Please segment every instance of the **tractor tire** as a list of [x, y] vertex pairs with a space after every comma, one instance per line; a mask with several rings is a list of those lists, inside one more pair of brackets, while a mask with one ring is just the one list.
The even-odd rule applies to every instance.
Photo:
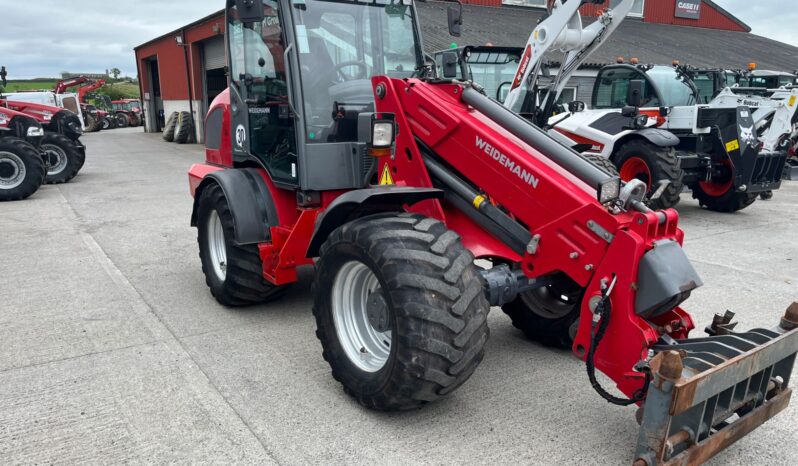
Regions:
[[513, 326], [520, 330], [531, 340], [538, 341], [546, 346], [561, 348], [570, 348], [575, 338], [581, 311], [581, 305], [584, 289], [564, 275], [560, 275], [554, 284], [523, 293], [512, 302], [506, 304], [501, 308], [511, 319]]
[[0, 202], [23, 200], [35, 193], [44, 182], [45, 174], [45, 163], [39, 151], [24, 140], [12, 137], [2, 137], [0, 141]]
[[122, 113], [119, 113], [113, 116], [116, 122], [118, 128], [126, 128], [131, 125], [128, 117], [127, 115]]
[[167, 121], [164, 129], [162, 135], [163, 139], [168, 142], [173, 142], [174, 140], [176, 127], [180, 114], [177, 112], [173, 112], [169, 117]]
[[[674, 207], [679, 203], [682, 190], [684, 173], [681, 169], [679, 160], [673, 148], [659, 147], [646, 140], [634, 139], [627, 142], [617, 149], [612, 159], [621, 177], [625, 181], [635, 178], [639, 179], [647, 184], [649, 198], [646, 205], [656, 210]], [[666, 180], [671, 182], [658, 199], [649, 199], [658, 189], [660, 182]]]
[[745, 209], [754, 203], [759, 196], [758, 193], [754, 193], [738, 192], [731, 189], [722, 194], [719, 194], [707, 188], [701, 184], [692, 187], [693, 198], [698, 200], [699, 204], [711, 211], [723, 213], [733, 213]]
[[193, 139], [193, 131], [194, 131], [192, 118], [190, 112], [181, 112], [177, 121], [174, 138], [174, 142], [181, 144], [191, 143]]
[[141, 126], [141, 120], [137, 114], [133, 113], [129, 113], [128, 116], [131, 128], [132, 127], [136, 127]]
[[261, 303], [277, 297], [288, 287], [273, 286], [263, 278], [262, 263], [257, 245], [237, 245], [234, 240], [234, 225], [231, 211], [226, 198], [220, 186], [213, 184], [205, 189], [200, 195], [198, 207], [198, 232], [199, 254], [207, 284], [216, 300], [225, 306], [234, 307]]
[[85, 156], [78, 148], [72, 140], [58, 133], [46, 132], [41, 144], [41, 150], [45, 153], [45, 157], [47, 172], [45, 183], [50, 184], [59, 184], [68, 182], [76, 176], [82, 167], [85, 161]]
[[618, 170], [614, 163], [608, 159], [603, 157], [599, 155], [587, 153], [581, 153], [582, 157], [601, 168], [605, 171], [611, 175], [617, 176], [619, 175]]
[[314, 285], [314, 313], [324, 358], [330, 365], [333, 378], [342, 384], [344, 391], [365, 407], [385, 411], [413, 409], [451, 393], [468, 379], [482, 360], [489, 331], [486, 320], [490, 308], [484, 295], [482, 280], [474, 265], [474, 257], [462, 244], [458, 235], [448, 229], [440, 221], [415, 214], [391, 214], [375, 215], [354, 220], [335, 230], [321, 248]]
[[100, 121], [100, 129], [101, 131], [110, 130], [111, 128], [111, 121], [109, 117], [103, 117]]
[[97, 132], [99, 129], [99, 123], [95, 117], [88, 113], [84, 113], [84, 120], [85, 132], [88, 133]]

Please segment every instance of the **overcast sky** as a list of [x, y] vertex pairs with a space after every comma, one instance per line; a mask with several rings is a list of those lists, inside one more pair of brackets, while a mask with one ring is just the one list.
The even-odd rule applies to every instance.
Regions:
[[[136, 72], [133, 47], [205, 16], [222, 8], [225, 2], [220, 0], [0, 0], [2, 19], [0, 26], [0, 64], [8, 67], [9, 79], [58, 76], [61, 71], [84, 73], [99, 73], [114, 67], [121, 69], [124, 75], [134, 76]], [[754, 33], [798, 46], [798, 8], [785, 8], [795, 0], [714, 0], [751, 26]]]

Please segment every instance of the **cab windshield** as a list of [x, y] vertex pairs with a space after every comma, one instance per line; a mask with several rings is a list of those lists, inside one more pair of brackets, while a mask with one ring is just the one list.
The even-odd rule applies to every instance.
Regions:
[[[292, 9], [296, 26], [296, 42], [299, 56], [306, 125], [307, 142], [356, 142], [356, 114], [374, 110], [371, 76], [383, 75], [398, 78], [411, 77], [423, 62], [415, 27], [414, 11], [410, 4], [401, 0], [364, 2], [352, 1], [306, 0], [302, 3], [295, 3]], [[353, 120], [346, 125], [343, 120]]]
[[662, 98], [664, 106], [671, 107], [695, 105], [697, 103], [693, 91], [687, 82], [685, 77], [681, 76], [673, 67], [657, 66], [650, 69], [647, 73], [648, 77], [652, 80], [659, 91]]
[[474, 51], [469, 56], [467, 61], [472, 80], [481, 85], [489, 96], [503, 103], [510, 88], [509, 85], [502, 85], [513, 81], [519, 62], [519, 56], [502, 52]]

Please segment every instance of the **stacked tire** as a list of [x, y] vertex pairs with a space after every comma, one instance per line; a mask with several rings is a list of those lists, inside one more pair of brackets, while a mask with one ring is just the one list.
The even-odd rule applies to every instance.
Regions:
[[163, 139], [168, 142], [175, 142], [179, 144], [184, 144], [194, 142], [194, 127], [193, 120], [191, 113], [183, 111], [184, 112], [173, 112], [169, 117], [163, 132]]
[[0, 202], [23, 200], [35, 193], [43, 183], [46, 175], [45, 163], [39, 151], [33, 146], [24, 140], [13, 137], [2, 137], [0, 141]]

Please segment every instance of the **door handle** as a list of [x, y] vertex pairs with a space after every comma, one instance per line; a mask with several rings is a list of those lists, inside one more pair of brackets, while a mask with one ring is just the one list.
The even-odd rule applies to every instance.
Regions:
[[[288, 105], [292, 113], [297, 117], [301, 119], [301, 115], [296, 109], [293, 100], [293, 84], [291, 74], [286, 73], [286, 84], [288, 101]], [[294, 44], [292, 43], [286, 47], [283, 54], [284, 64], [287, 72], [289, 66], [288, 55], [293, 48]]]

